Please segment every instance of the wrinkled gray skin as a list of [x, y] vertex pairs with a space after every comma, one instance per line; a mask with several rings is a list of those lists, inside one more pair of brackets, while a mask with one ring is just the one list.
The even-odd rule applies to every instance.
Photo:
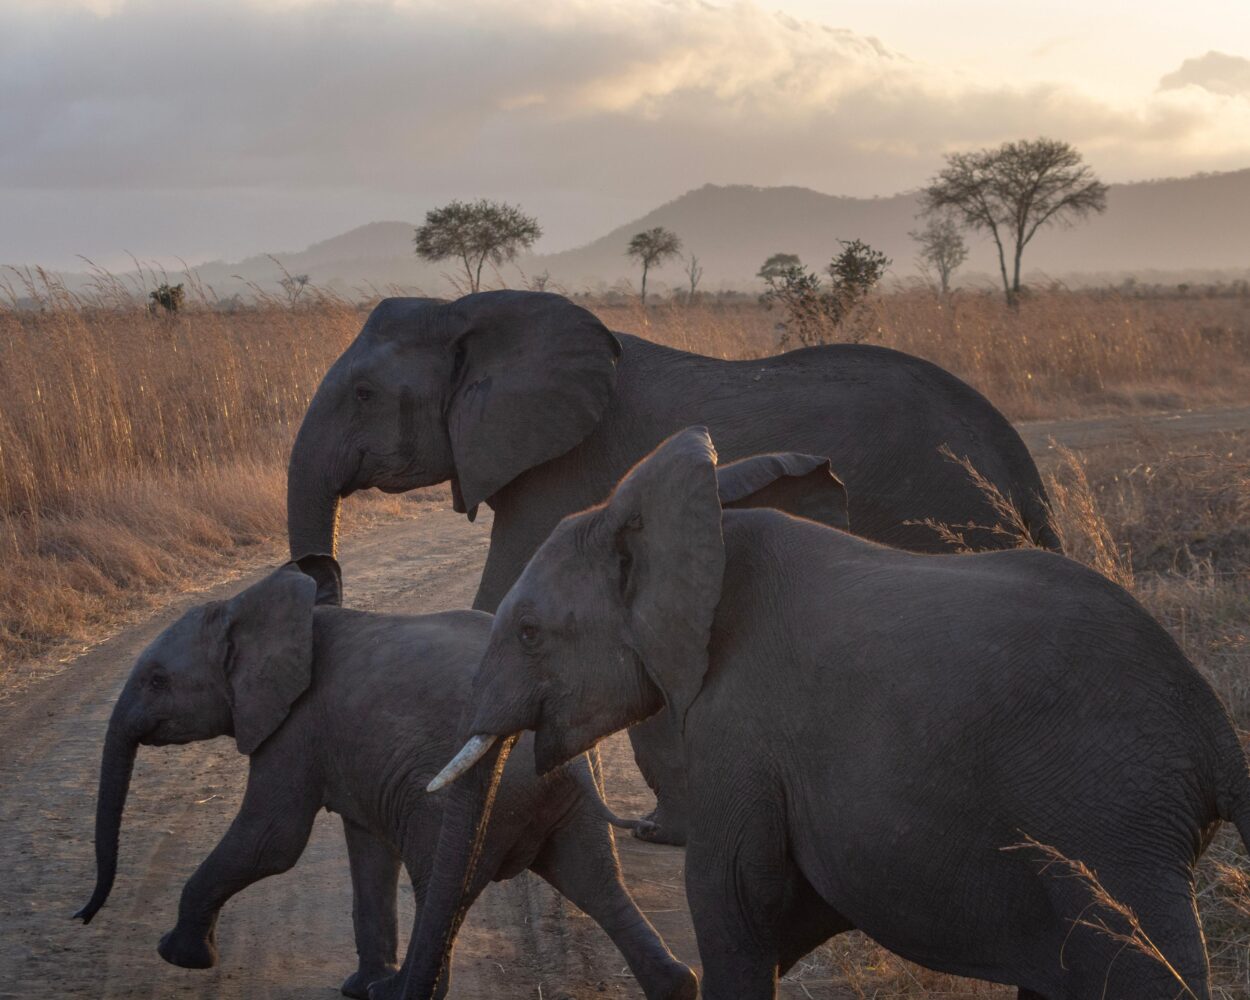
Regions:
[[[231, 599], [194, 608], [157, 638], [139, 658], [111, 716], [102, 763], [96, 834], [98, 873], [95, 894], [78, 915], [88, 922], [105, 902], [114, 880], [120, 827], [136, 746], [178, 744], [232, 734], [251, 761], [244, 803], [225, 836], [183, 887], [176, 927], [160, 940], [159, 954], [174, 965], [200, 969], [216, 964], [215, 928], [222, 905], [253, 882], [292, 868], [305, 848], [317, 811], [323, 807], [343, 815], [350, 861], [358, 967], [341, 988], [348, 997], [389, 997], [398, 994], [396, 888], [401, 862], [408, 870], [418, 911], [427, 890], [446, 797], [426, 794], [425, 785], [456, 747], [457, 729], [489, 631], [490, 615], [469, 611], [417, 616], [388, 616], [314, 605], [315, 598], [337, 604], [339, 568], [329, 556], [313, 556], [285, 567]], [[532, 740], [521, 739], [500, 782], [469, 902], [492, 880], [509, 879], [528, 867], [602, 925], [616, 943], [650, 999], [691, 1000], [698, 990], [694, 973], [672, 956], [624, 888], [600, 790], [585, 756], [540, 778], [534, 772]]]
[[1034, 849], [1010, 850], [1030, 837], [1090, 866], [1108, 892], [1138, 914], [1142, 928], [1198, 997], [1208, 998], [1206, 955], [1193, 897], [1193, 866], [1219, 819], [1235, 821], [1244, 842], [1250, 835], [1250, 776], [1232, 726], [1219, 700], [1165, 631], [1124, 591], [1078, 563], [1035, 549], [960, 556], [921, 556], [890, 549], [776, 511], [721, 511], [709, 437], [696, 428], [674, 437], [625, 479], [607, 504], [562, 522], [500, 606], [475, 688], [472, 732], [502, 736], [535, 729], [537, 766], [544, 773], [612, 732], [668, 707], [680, 723], [692, 797], [686, 878], [709, 1000], [773, 998], [777, 973], [829, 936], [854, 925], [903, 957], [941, 971], [1017, 985], [1023, 998], [1143, 1000], [1178, 996], [1181, 989], [1162, 964], [1074, 920], [1101, 920], [1123, 933], [1123, 919], [1094, 905], [1084, 883]]
[[[864, 537], [917, 551], [942, 551], [945, 542], [923, 519], [954, 525], [998, 526], [1001, 519], [964, 470], [938, 452], [946, 444], [1020, 507], [1031, 533], [1041, 545], [1058, 549], [1038, 472], [1020, 437], [984, 396], [929, 362], [879, 347], [844, 344], [806, 349], [756, 361], [726, 361], [690, 354], [624, 334], [612, 334], [590, 313], [556, 294], [502, 291], [473, 294], [450, 303], [427, 299], [386, 299], [377, 306], [354, 342], [326, 375], [302, 423], [289, 466], [288, 525], [291, 554], [333, 551], [339, 498], [370, 486], [396, 493], [451, 480], [457, 507], [472, 516], [482, 501], [494, 508], [491, 545], [474, 607], [493, 612], [539, 545], [563, 517], [603, 500], [625, 472], [666, 437], [691, 424], [708, 425], [726, 462], [762, 452], [793, 451], [829, 457], [850, 489], [850, 529]], [[685, 781], [667, 721], [661, 718], [630, 733], [641, 770], [658, 798], [657, 831], [647, 838], [684, 843]], [[1013, 535], [972, 528], [964, 532], [972, 548], [1011, 547]]]

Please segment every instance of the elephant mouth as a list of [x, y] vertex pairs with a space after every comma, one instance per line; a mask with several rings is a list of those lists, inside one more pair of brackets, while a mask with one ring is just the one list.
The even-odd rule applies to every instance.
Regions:
[[405, 461], [397, 454], [385, 454], [362, 451], [355, 473], [349, 480], [347, 487], [339, 494], [344, 497], [359, 490], [373, 488], [388, 494], [398, 494], [444, 482], [450, 478], [451, 473], [441, 474], [429, 470], [414, 460]]
[[159, 720], [147, 729], [145, 733], [139, 737], [138, 744], [146, 746], [159, 747], [183, 745], [205, 739], [204, 735], [180, 729], [170, 720]]

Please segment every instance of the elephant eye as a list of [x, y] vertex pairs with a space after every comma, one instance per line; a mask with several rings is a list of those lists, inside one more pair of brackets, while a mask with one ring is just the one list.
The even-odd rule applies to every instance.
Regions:
[[460, 374], [463, 369], [466, 358], [466, 352], [463, 343], [457, 344], [453, 360], [452, 375], [453, 380]]
[[148, 685], [151, 690], [155, 692], [163, 692], [169, 689], [169, 677], [162, 671], [158, 670], [151, 673], [148, 679]]
[[628, 551], [621, 551], [619, 554], [619, 584], [622, 597], [627, 596], [633, 564], [633, 558]]
[[357, 399], [362, 402], [365, 402], [372, 398], [374, 394], [372, 389], [363, 385], [358, 385], [355, 390], [355, 394]]
[[525, 619], [519, 624], [518, 631], [518, 638], [524, 648], [533, 649], [538, 645], [540, 638], [540, 628], [532, 619]]

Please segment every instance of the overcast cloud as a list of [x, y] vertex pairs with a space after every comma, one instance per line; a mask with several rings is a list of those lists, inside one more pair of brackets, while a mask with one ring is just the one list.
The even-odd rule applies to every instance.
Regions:
[[1109, 180], [1250, 166], [1250, 60], [1214, 52], [1159, 70], [1160, 86], [1129, 105], [1112, 104], [1065, 84], [991, 85], [892, 51], [885, 42], [741, 4], [721, 9], [693, 0], [650, 3], [372, 3], [353, 0], [281, 4], [228, 0], [184, 6], [166, 1], [105, 3], [103, 15], [77, 6], [17, 5], [0, 10], [0, 261], [36, 261], [64, 267], [79, 252], [113, 263], [123, 248], [151, 257], [200, 259], [299, 246], [375, 218], [413, 218], [446, 198], [484, 195], [519, 202], [542, 217], [548, 232], [543, 249], [563, 249], [702, 183], [802, 184], [838, 194], [888, 194], [918, 185], [939, 165], [942, 152], [1043, 133], [1071, 140]]

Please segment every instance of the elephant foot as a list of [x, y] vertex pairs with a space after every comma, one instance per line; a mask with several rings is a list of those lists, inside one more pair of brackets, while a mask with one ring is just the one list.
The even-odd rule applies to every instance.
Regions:
[[673, 815], [660, 804], [653, 812], [642, 818], [632, 832], [633, 836], [646, 842], [676, 846], [685, 846], [687, 839], [684, 818]]
[[[368, 1000], [373, 995], [371, 988], [376, 984], [380, 984], [382, 980], [396, 979], [397, 965], [387, 965], [373, 969], [360, 968], [345, 980], [341, 986], [340, 991], [342, 995], [360, 1000]], [[389, 997], [390, 993], [379, 993], [379, 997]]]
[[647, 984], [643, 987], [648, 1000], [697, 1000], [699, 989], [698, 979], [694, 971], [683, 963], [673, 960], [656, 982]]
[[176, 966], [191, 969], [207, 969], [216, 965], [218, 958], [216, 946], [211, 936], [207, 937], [182, 931], [176, 927], [161, 938], [157, 951], [164, 960]]
[[[393, 973], [382, 978], [376, 979], [368, 985], [366, 994], [367, 1000], [399, 1000], [403, 995], [403, 975]], [[359, 994], [348, 994], [355, 996]]]

